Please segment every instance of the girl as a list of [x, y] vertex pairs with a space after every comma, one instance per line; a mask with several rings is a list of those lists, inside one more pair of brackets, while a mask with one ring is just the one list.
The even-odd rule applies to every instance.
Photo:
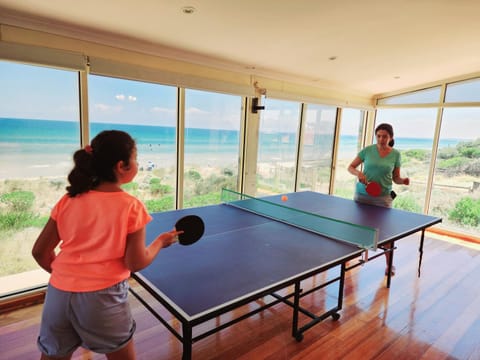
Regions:
[[[104, 353], [108, 359], [136, 359], [132, 337], [135, 330], [135, 322], [132, 317], [127, 298], [129, 273], [140, 270], [150, 264], [162, 248], [170, 246], [181, 232], [174, 230], [161, 234], [147, 247], [145, 243], [145, 226], [151, 219], [144, 205], [137, 199], [121, 189], [121, 185], [131, 182], [138, 172], [136, 146], [134, 140], [126, 132], [111, 130], [101, 132], [83, 149], [76, 151], [74, 155], [74, 169], [69, 173], [67, 192], [52, 209], [50, 218], [33, 246], [32, 255], [40, 266], [51, 274], [44, 306], [40, 331], [37, 343], [42, 353], [41, 359], [70, 359], [74, 351], [80, 346], [98, 353]], [[58, 253], [54, 250], [60, 244]]]

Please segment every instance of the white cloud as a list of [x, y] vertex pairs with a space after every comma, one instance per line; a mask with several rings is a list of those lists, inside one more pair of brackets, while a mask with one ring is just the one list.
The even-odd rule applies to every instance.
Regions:
[[110, 113], [115, 112], [119, 112], [123, 109], [122, 108], [121, 106], [112, 106], [105, 104], [97, 103], [99, 104], [94, 104], [94, 108], [99, 111], [102, 112], [108, 112]]
[[209, 112], [202, 110], [198, 108], [193, 107], [189, 107], [191, 108], [186, 109], [186, 114], [209, 114]]
[[153, 113], [173, 114], [177, 113], [175, 109], [160, 107], [154, 107], [149, 110]]
[[132, 95], [129, 95], [127, 96], [123, 94], [119, 94], [115, 95], [115, 98], [120, 101], [124, 101], [126, 100], [130, 102], [134, 102], [137, 101], [137, 97]]

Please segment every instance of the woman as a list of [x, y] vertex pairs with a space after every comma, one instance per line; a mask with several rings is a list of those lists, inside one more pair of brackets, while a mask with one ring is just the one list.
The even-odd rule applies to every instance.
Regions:
[[[394, 144], [394, 135], [392, 126], [390, 124], [382, 123], [375, 128], [376, 143], [362, 149], [348, 167], [348, 171], [358, 178], [354, 198], [355, 201], [368, 204], [387, 207], [392, 207], [393, 196], [392, 189], [392, 183], [403, 185], [409, 185], [410, 181], [408, 177], [401, 177], [400, 173], [401, 159], [401, 155], [399, 151], [393, 148]], [[379, 183], [381, 187], [381, 192], [379, 196], [372, 196], [367, 193], [366, 188], [366, 184], [372, 181]], [[388, 269], [390, 257], [390, 252], [385, 252], [386, 257], [387, 267], [385, 272], [386, 276], [391, 270], [391, 274], [395, 275], [395, 268]], [[391, 249], [392, 243], [383, 246], [387, 249]], [[363, 171], [357, 169], [363, 162]]]

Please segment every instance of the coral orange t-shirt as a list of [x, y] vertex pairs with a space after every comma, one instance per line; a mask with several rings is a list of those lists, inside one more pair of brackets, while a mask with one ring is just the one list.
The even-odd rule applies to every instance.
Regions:
[[51, 211], [51, 218], [56, 221], [58, 233], [60, 238], [60, 251], [52, 263], [51, 284], [60, 290], [78, 292], [94, 291], [109, 287], [130, 277], [130, 272], [124, 263], [127, 235], [136, 232], [146, 225], [152, 219], [142, 202], [126, 192], [101, 192], [93, 190], [73, 197], [63, 196]]

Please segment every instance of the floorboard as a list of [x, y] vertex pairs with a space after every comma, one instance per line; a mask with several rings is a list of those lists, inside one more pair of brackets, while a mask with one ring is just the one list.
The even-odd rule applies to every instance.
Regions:
[[[480, 285], [480, 246], [464, 246], [460, 243], [429, 237], [425, 241], [421, 277], [417, 277], [419, 233], [398, 241], [394, 258], [397, 271], [389, 290], [385, 286], [385, 261], [381, 258], [371, 261], [348, 272], [345, 284], [345, 297], [340, 319], [336, 321], [329, 318], [307, 331], [302, 342], [297, 342], [291, 335], [291, 309], [283, 304], [279, 304], [195, 343], [193, 347], [193, 359], [243, 359], [281, 360], [346, 359], [378, 360], [389, 359], [415, 360], [422, 359], [467, 360], [480, 359]], [[0, 359], [39, 359], [39, 354], [35, 342], [39, 326], [42, 305], [35, 305], [0, 315]], [[180, 342], [131, 295], [131, 307], [137, 323], [135, 338], [138, 359], [181, 359], [182, 349]], [[327, 289], [305, 296], [302, 300], [302, 305], [312, 311], [318, 311], [335, 301], [335, 289]], [[105, 357], [79, 348], [73, 356], [73, 360], [100, 359]], [[222, 322], [258, 305], [254, 303], [224, 315], [215, 321]], [[304, 284], [306, 288], [324, 280], [330, 274], [322, 274]], [[179, 329], [179, 323], [172, 319], [172, 324]], [[203, 329], [212, 324], [200, 325], [199, 330]], [[299, 320], [306, 321], [302, 315]]]

